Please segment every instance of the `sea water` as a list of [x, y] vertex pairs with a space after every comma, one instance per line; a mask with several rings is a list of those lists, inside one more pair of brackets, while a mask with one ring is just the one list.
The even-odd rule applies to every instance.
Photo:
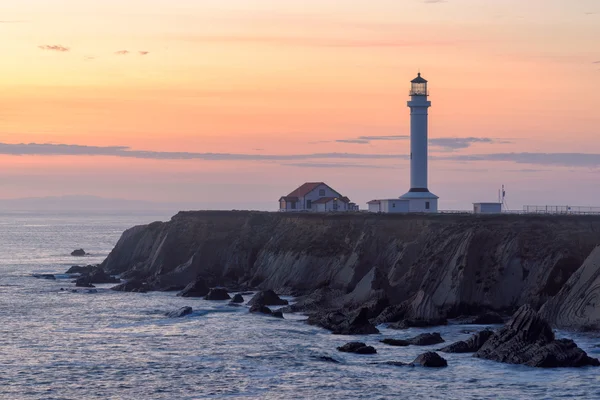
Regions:
[[[469, 399], [600, 398], [600, 368], [566, 369], [549, 370], [502, 364], [475, 358], [470, 354], [442, 354], [448, 361], [448, 368], [401, 367], [373, 364], [386, 361], [410, 362], [419, 354], [441, 346], [390, 347], [378, 342], [384, 337], [405, 338], [421, 333], [439, 331], [448, 343], [470, 337], [464, 330], [479, 330], [482, 326], [451, 325], [429, 329], [390, 330], [381, 325], [381, 334], [364, 336], [339, 336], [306, 324], [302, 315], [284, 314], [285, 319], [249, 314], [246, 306], [232, 307], [226, 303], [176, 297], [175, 293], [125, 293], [108, 290], [112, 285], [97, 285], [96, 292], [76, 287], [64, 273], [71, 265], [99, 263], [105, 258], [125, 229], [133, 225], [168, 219], [168, 215], [152, 214], [100, 213], [90, 214], [0, 213], [0, 399], [197, 399], [212, 398], [259, 399], [397, 399], [410, 398]], [[354, 339], [377, 347], [377, 355], [356, 355], [337, 352], [336, 347]], [[558, 336], [571, 337], [592, 356], [600, 357], [600, 339], [558, 331]], [[167, 318], [164, 313], [189, 305], [195, 312], [183, 318]], [[92, 255], [80, 259], [69, 255], [75, 248], [83, 248]], [[57, 280], [35, 279], [32, 274], [57, 274]], [[338, 362], [325, 361], [322, 357], [330, 357]]]

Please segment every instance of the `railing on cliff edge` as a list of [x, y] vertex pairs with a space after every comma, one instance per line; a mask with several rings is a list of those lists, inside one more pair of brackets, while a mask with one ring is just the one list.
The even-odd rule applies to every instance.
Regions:
[[[522, 210], [503, 210], [501, 214], [538, 214], [561, 215], [600, 215], [600, 207], [584, 206], [551, 206], [525, 205]], [[474, 214], [474, 210], [439, 210], [439, 213], [448, 214]]]

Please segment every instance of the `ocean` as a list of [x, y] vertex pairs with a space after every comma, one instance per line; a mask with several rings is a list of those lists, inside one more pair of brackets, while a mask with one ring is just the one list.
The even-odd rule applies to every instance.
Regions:
[[[175, 293], [122, 293], [109, 290], [112, 285], [97, 285], [96, 291], [77, 288], [64, 273], [70, 266], [99, 263], [106, 257], [125, 229], [134, 225], [169, 219], [168, 215], [145, 213], [0, 213], [0, 399], [200, 399], [217, 398], [250, 399], [515, 399], [600, 398], [600, 368], [549, 370], [502, 364], [474, 358], [469, 354], [442, 354], [450, 366], [442, 369], [391, 366], [371, 364], [384, 361], [410, 362], [419, 354], [441, 346], [390, 347], [378, 342], [384, 337], [405, 338], [421, 333], [439, 331], [448, 343], [469, 338], [465, 330], [479, 330], [482, 326], [450, 325], [438, 328], [397, 331], [380, 326], [381, 334], [365, 336], [338, 336], [304, 323], [302, 315], [285, 314], [285, 319], [249, 314], [246, 307], [231, 307], [227, 303], [176, 297]], [[558, 336], [572, 338], [590, 355], [600, 358], [600, 338], [558, 331]], [[336, 347], [356, 339], [377, 347], [377, 355], [356, 355], [337, 352]], [[189, 305], [195, 312], [183, 318], [167, 318], [164, 313]], [[69, 252], [81, 247], [92, 255], [82, 258], [71, 257]], [[37, 279], [32, 274], [57, 274], [57, 280]], [[338, 363], [322, 360], [323, 356], [334, 358]]]

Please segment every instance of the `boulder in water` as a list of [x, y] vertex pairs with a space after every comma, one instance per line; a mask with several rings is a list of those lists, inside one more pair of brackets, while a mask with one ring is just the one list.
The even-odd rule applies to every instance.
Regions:
[[135, 279], [135, 278], [118, 285], [111, 288], [112, 290], [119, 291], [129, 292], [146, 293], [148, 289], [147, 283], [139, 279]]
[[231, 303], [243, 303], [245, 301], [241, 294], [237, 293], [239, 294], [235, 294], [231, 301]]
[[410, 364], [415, 365], [420, 365], [424, 367], [438, 368], [443, 367], [447, 367], [447, 361], [436, 353], [434, 352], [427, 352], [420, 355]]
[[486, 329], [475, 334], [465, 341], [459, 341], [449, 345], [437, 351], [449, 353], [473, 353], [479, 350], [490, 337], [492, 336], [493, 332], [492, 330]]
[[362, 342], [349, 342], [344, 345], [336, 348], [341, 352], [346, 352], [358, 354], [373, 354], [377, 353], [376, 349], [372, 346], [368, 346]]
[[442, 343], [445, 341], [437, 331], [433, 333], [424, 333], [416, 336], [412, 338], [407, 339], [408, 342], [413, 345], [424, 346]]
[[182, 291], [177, 294], [177, 296], [184, 297], [203, 297], [207, 295], [210, 291], [210, 289], [203, 278], [198, 278], [193, 282], [189, 283]]
[[71, 256], [75, 256], [80, 257], [85, 256], [87, 253], [82, 249], [77, 249], [71, 252]]
[[316, 314], [309, 317], [307, 322], [312, 325], [317, 325], [329, 330], [334, 334], [354, 335], [371, 334], [375, 334], [380, 332], [373, 324], [368, 321], [368, 308], [362, 308], [361, 310], [352, 314], [348, 315], [341, 312], [333, 312], [322, 314]]
[[40, 279], [55, 280], [56, 280], [56, 278], [54, 274], [32, 274], [32, 277]]
[[556, 339], [550, 325], [532, 308], [528, 305], [524, 305], [515, 313], [510, 321], [503, 327], [497, 330], [483, 345], [475, 354], [475, 357], [511, 364], [522, 364], [534, 367], [552, 368], [559, 367], [569, 367], [600, 366], [600, 360], [590, 357], [571, 340], [567, 339]]
[[227, 300], [231, 299], [226, 289], [222, 288], [212, 288], [204, 298], [207, 300]]
[[86, 265], [88, 266], [73, 266], [68, 269], [65, 273], [66, 274], [87, 274], [91, 273], [94, 268], [99, 267], [96, 265], [97, 266], [90, 265]]
[[253, 297], [248, 303], [249, 306], [258, 305], [271, 306], [288, 305], [288, 301], [280, 298], [273, 290], [265, 290], [267, 291], [262, 291], [253, 296]]
[[77, 286], [90, 287], [85, 285], [94, 284], [115, 283], [119, 283], [120, 279], [114, 277], [106, 273], [102, 267], [97, 266], [90, 270], [91, 271], [87, 274], [80, 276], [75, 282]]
[[176, 310], [166, 313], [166, 316], [172, 318], [176, 318], [185, 316], [191, 314], [193, 311], [192, 307], [186, 306], [184, 306], [177, 310]]
[[382, 343], [393, 346], [403, 346], [401, 347], [409, 346], [410, 344], [410, 342], [406, 340], [402, 340], [396, 339], [387, 338], [380, 341]]

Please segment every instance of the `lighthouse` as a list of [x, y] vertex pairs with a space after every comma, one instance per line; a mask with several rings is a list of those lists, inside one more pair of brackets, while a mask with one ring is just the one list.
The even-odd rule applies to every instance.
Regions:
[[428, 99], [428, 82], [423, 78], [419, 72], [417, 77], [411, 81], [410, 100], [407, 104], [410, 109], [410, 190], [399, 199], [408, 201], [409, 212], [437, 212], [438, 208], [438, 197], [429, 191], [428, 184], [428, 110], [432, 103]]

